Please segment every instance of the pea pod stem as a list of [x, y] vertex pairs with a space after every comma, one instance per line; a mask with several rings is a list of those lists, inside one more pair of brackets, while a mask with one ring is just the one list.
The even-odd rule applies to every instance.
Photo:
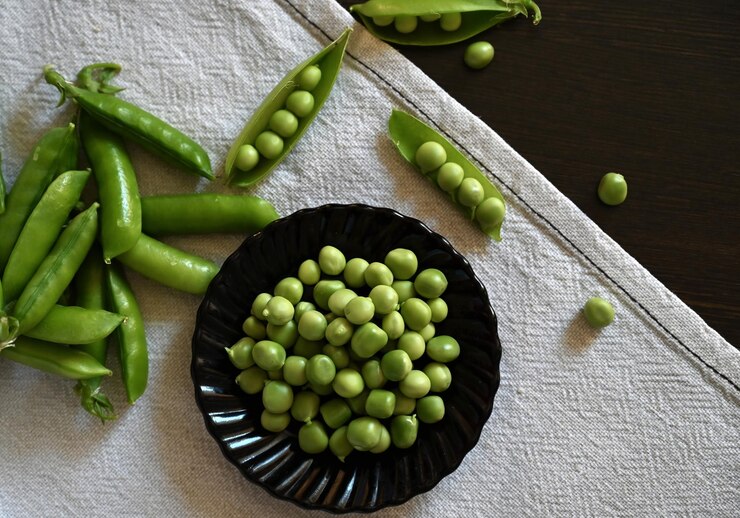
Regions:
[[18, 363], [32, 367], [36, 369], [63, 377], [77, 380], [112, 375], [111, 371], [103, 366], [91, 356], [85, 353], [69, 347], [37, 340], [24, 336], [20, 336], [16, 339], [15, 346], [0, 350], [0, 356]]

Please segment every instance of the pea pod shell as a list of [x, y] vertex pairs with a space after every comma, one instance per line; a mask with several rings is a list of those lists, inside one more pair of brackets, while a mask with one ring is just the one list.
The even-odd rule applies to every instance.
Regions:
[[25, 163], [7, 196], [5, 211], [0, 217], [0, 271], [4, 268], [20, 233], [27, 219], [52, 180], [61, 173], [75, 168], [78, 154], [78, 142], [74, 124], [70, 124], [63, 128], [55, 128], [47, 132], [36, 145], [33, 152]]
[[70, 213], [77, 203], [90, 175], [90, 171], [68, 171], [58, 176], [49, 186], [29, 216], [18, 238], [8, 261], [2, 278], [7, 300], [14, 300], [18, 297], [52, 248], [63, 228]]
[[[243, 187], [253, 184], [268, 174], [279, 164], [295, 145], [308, 128], [317, 115], [332, 90], [341, 66], [344, 54], [352, 29], [346, 29], [340, 37], [314, 56], [299, 65], [286, 75], [265, 99], [252, 116], [235, 141], [227, 155], [225, 169], [228, 183]], [[256, 137], [267, 128], [270, 118], [274, 112], [284, 107], [287, 98], [297, 87], [299, 74], [309, 65], [319, 65], [322, 72], [321, 80], [311, 92], [315, 100], [314, 109], [309, 116], [300, 118], [297, 130], [293, 136], [284, 139], [284, 147], [281, 155], [272, 160], [261, 157], [259, 163], [249, 172], [240, 171], [234, 164], [240, 147], [246, 144], [254, 144]]]
[[[539, 7], [531, 0], [371, 0], [364, 3], [351, 6], [350, 10], [358, 14], [368, 31], [380, 39], [397, 44], [425, 46], [450, 44], [466, 40], [488, 29], [520, 14], [527, 17], [531, 8], [533, 12], [534, 24], [538, 24], [542, 18]], [[454, 31], [443, 31], [438, 22], [420, 23], [413, 32], [406, 34], [398, 32], [393, 25], [382, 27], [374, 24], [372, 18], [378, 16], [441, 14], [460, 12], [462, 20], [460, 28]]]
[[206, 194], [183, 194], [145, 197], [141, 198], [143, 225], [143, 231], [149, 235], [203, 234], [210, 233], [253, 233], [260, 230], [279, 217], [273, 206], [265, 200], [257, 196]]
[[79, 380], [111, 375], [111, 371], [102, 365], [90, 355], [70, 347], [53, 344], [19, 335], [13, 347], [9, 347], [0, 351], [0, 356], [13, 361], [50, 373], [67, 378]]
[[100, 309], [88, 309], [80, 307], [55, 305], [41, 321], [31, 329], [25, 331], [26, 336], [54, 343], [70, 344], [89, 344], [103, 339], [110, 335], [123, 321], [123, 316]]
[[[420, 172], [415, 160], [416, 151], [423, 143], [431, 141], [439, 143], [446, 151], [448, 161], [456, 163], [462, 167], [466, 178], [473, 178], [479, 181], [483, 187], [485, 198], [496, 197], [505, 204], [505, 200], [499, 191], [482, 172], [467, 159], [460, 151], [441, 135], [423, 122], [403, 111], [393, 110], [389, 123], [389, 129], [390, 137], [402, 156]], [[501, 241], [501, 223], [485, 233], [497, 241]], [[450, 197], [467, 215], [470, 219], [474, 219], [474, 209], [463, 207], [458, 204], [454, 193], [449, 193]], [[424, 176], [436, 186], [436, 170]]]
[[14, 309], [14, 316], [19, 320], [21, 333], [33, 328], [43, 319], [52, 308], [70, 283], [91, 247], [97, 232], [97, 212], [98, 204], [94, 203], [86, 210], [74, 218], [60, 236], [50, 253], [39, 267], [19, 297]]

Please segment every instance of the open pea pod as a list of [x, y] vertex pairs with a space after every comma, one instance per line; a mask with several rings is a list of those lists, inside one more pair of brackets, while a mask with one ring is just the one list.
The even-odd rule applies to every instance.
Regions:
[[[243, 187], [253, 184], [271, 172], [286, 156], [305, 132], [318, 113], [331, 92], [341, 66], [346, 46], [352, 29], [346, 29], [340, 37], [317, 54], [299, 65], [286, 75], [282, 81], [272, 90], [247, 123], [232, 146], [227, 156], [225, 168], [227, 183]], [[299, 118], [297, 130], [292, 136], [284, 138], [284, 146], [282, 152], [274, 160], [261, 157], [257, 165], [249, 171], [243, 171], [234, 166], [240, 148], [244, 145], [253, 145], [258, 135], [267, 129], [271, 117], [276, 111], [284, 108], [288, 97], [298, 86], [298, 77], [305, 68], [316, 64], [321, 70], [321, 79], [311, 92], [315, 100], [313, 109], [309, 115]]]
[[[435, 142], [441, 145], [446, 153], [448, 162], [454, 162], [463, 168], [465, 178], [472, 178], [478, 181], [483, 188], [484, 200], [493, 197], [498, 199], [505, 205], [505, 200], [499, 191], [481, 171], [452, 144], [436, 131], [410, 114], [397, 110], [393, 110], [389, 123], [389, 129], [390, 137], [402, 156], [420, 172], [421, 170], [416, 162], [415, 156], [419, 147], [426, 142]], [[464, 211], [471, 220], [475, 220], [475, 209], [466, 207], [458, 203], [456, 192], [447, 193], [453, 202]], [[497, 241], [501, 241], [501, 223], [488, 228], [482, 229], [486, 234]], [[437, 171], [432, 171], [426, 174], [421, 173], [436, 186], [437, 182]]]
[[[541, 11], [533, 0], [370, 0], [364, 3], [351, 6], [350, 11], [357, 13], [368, 30], [379, 39], [390, 42], [405, 45], [429, 46], [450, 44], [466, 40], [494, 26], [519, 15], [528, 17], [531, 10], [533, 14], [533, 24], [538, 24], [541, 19]], [[392, 23], [382, 26], [377, 23], [372, 18], [385, 18], [403, 15], [408, 16], [443, 15], [443, 14], [461, 13], [460, 27], [452, 31], [444, 31], [438, 21], [426, 22], [420, 21], [415, 29], [409, 33], [400, 33]]]

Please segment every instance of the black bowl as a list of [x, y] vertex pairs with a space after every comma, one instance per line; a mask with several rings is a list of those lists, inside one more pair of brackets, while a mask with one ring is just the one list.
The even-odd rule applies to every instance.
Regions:
[[[276, 496], [307, 508], [318, 508], [334, 512], [371, 512], [390, 505], [397, 505], [433, 488], [443, 477], [454, 471], [478, 440], [483, 427], [489, 417], [500, 378], [499, 367], [501, 348], [497, 333], [497, 322], [485, 290], [468, 263], [445, 239], [420, 222], [391, 210], [360, 205], [330, 205], [303, 210], [272, 223], [261, 232], [249, 237], [227, 260], [211, 285], [199, 309], [193, 341], [192, 375], [196, 400], [204, 416], [206, 427], [217, 441], [226, 457], [248, 478]], [[241, 325], [249, 313], [253, 298], [261, 292], [270, 292], [280, 279], [295, 274], [302, 260], [316, 257], [323, 245], [334, 245], [350, 257], [362, 257], [370, 261], [382, 261], [389, 250], [400, 246], [414, 251], [419, 258], [419, 269], [434, 267], [444, 272], [450, 284], [443, 297], [449, 305], [449, 317], [437, 326], [437, 334], [453, 335], [461, 344], [461, 356], [450, 365], [454, 382], [443, 395], [446, 407], [445, 419], [433, 425], [421, 423], [417, 442], [406, 451], [392, 447], [383, 454], [353, 452], [343, 464], [328, 451], [319, 455], [308, 455], [299, 449], [295, 424], [280, 434], [268, 432], [260, 426], [261, 402], [259, 396], [246, 396], [234, 381], [239, 371], [232, 366], [223, 349], [243, 337]]]

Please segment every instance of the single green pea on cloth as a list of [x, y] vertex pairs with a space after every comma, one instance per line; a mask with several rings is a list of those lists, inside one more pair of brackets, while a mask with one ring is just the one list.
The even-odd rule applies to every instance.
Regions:
[[[54, 110], [56, 91], [40, 79], [40, 65], [51, 60], [65, 73], [102, 58], [124, 64], [125, 100], [148, 109], [197, 141], [209, 152], [216, 175], [224, 176], [226, 154], [248, 118], [292, 67], [325, 48], [353, 26], [341, 69], [319, 115], [273, 172], [243, 192], [269, 200], [280, 215], [328, 203], [360, 203], [389, 207], [421, 220], [463, 254], [487, 289], [498, 319], [502, 347], [501, 382], [489, 422], [461, 465], [427, 493], [374, 514], [381, 517], [553, 515], [631, 515], [736, 515], [737, 461], [740, 438], [740, 355], [595, 225], [495, 133], [392, 48], [366, 31], [338, 2], [303, 0], [240, 1], [158, 0], [137, 3], [57, 0], [3, 2], [3, 19], [13, 20], [13, 30], [0, 31], [0, 61], [6, 81], [0, 83], [0, 129], [5, 179], [9, 192], [40, 137], [53, 127], [65, 127], [71, 118], [71, 108]], [[14, 476], [4, 478], [0, 506], [2, 516], [56, 516], [83, 511], [89, 516], [110, 516], [111, 510], [146, 517], [158, 510], [183, 517], [252, 515], [271, 518], [306, 514], [249, 482], [222, 455], [193, 400], [189, 346], [199, 298], [160, 286], [133, 272], [127, 277], [141, 305], [150, 356], [148, 391], [128, 408], [116, 361], [103, 385], [120, 418], [105, 425], [90, 419], [71, 390], [75, 384], [0, 357], [1, 468]], [[388, 133], [388, 120], [394, 108], [415, 118], [449, 141], [500, 193], [506, 208], [500, 243], [489, 237], [435, 185], [399, 153]], [[161, 196], [199, 192], [236, 195], [242, 192], [189, 174], [135, 146], [128, 146], [142, 193]], [[392, 452], [422, 436], [441, 412], [432, 398], [414, 418], [414, 400], [393, 388], [396, 402], [389, 430]], [[221, 264], [244, 240], [244, 232], [223, 236], [166, 236], [167, 244]], [[347, 453], [349, 421], [341, 404], [333, 428], [310, 427], [302, 434], [309, 447], [325, 446], [350, 461], [363, 453]], [[454, 363], [430, 362], [418, 366], [405, 392], [426, 397], [458, 378]], [[585, 319], [583, 307], [594, 296], [611, 303], [616, 315], [609, 326], [594, 330]], [[259, 402], [268, 375], [251, 365], [234, 381]], [[285, 383], [303, 386], [306, 367], [287, 356]], [[323, 354], [323, 348], [298, 337], [290, 353]], [[420, 298], [411, 282], [393, 279], [403, 299]], [[420, 331], [401, 340], [409, 357], [419, 351]], [[367, 266], [346, 255], [353, 282], [359, 282]], [[242, 445], [238, 421], [226, 414], [218, 417], [234, 427], [233, 450]], [[369, 327], [360, 349], [374, 351], [377, 333]], [[265, 322], [255, 319], [247, 327], [268, 341]], [[455, 167], [447, 167], [445, 187], [459, 188]], [[321, 285], [325, 315], [334, 286]], [[346, 402], [364, 410], [369, 392]], [[264, 423], [277, 430], [285, 422], [272, 415]], [[355, 425], [351, 438], [362, 448], [364, 436]], [[381, 262], [392, 246], [365, 260]], [[311, 264], [302, 271], [309, 279], [317, 272]], [[279, 273], [279, 279], [302, 275], [297, 271]]]

